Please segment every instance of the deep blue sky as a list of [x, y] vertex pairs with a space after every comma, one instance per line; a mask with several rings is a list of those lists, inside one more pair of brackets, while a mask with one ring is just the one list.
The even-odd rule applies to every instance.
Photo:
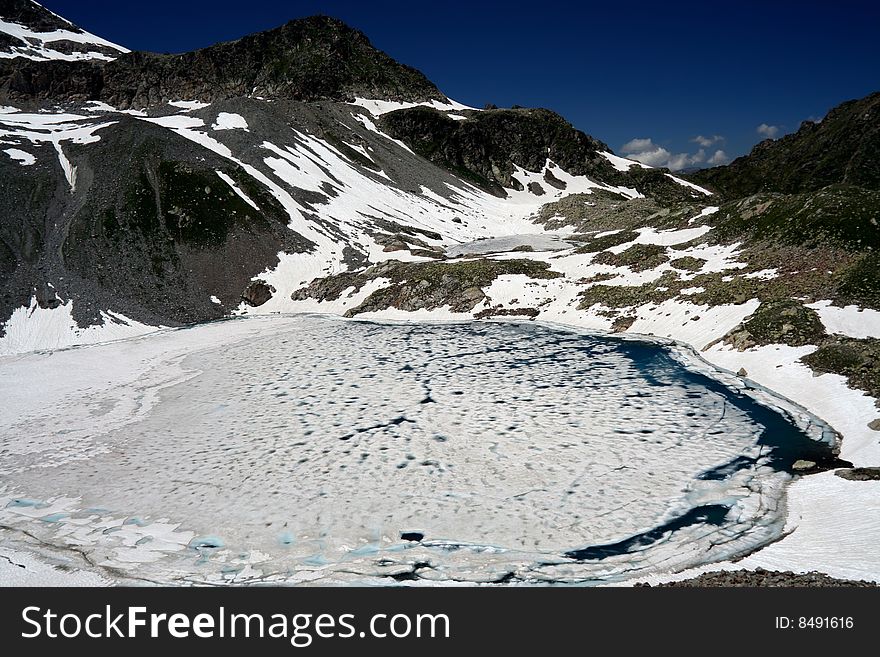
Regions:
[[762, 137], [756, 127], [765, 123], [767, 136], [795, 130], [803, 119], [821, 117], [835, 104], [880, 90], [880, 2], [839, 0], [822, 2], [704, 0], [700, 2], [602, 0], [598, 2], [485, 2], [453, 0], [418, 2], [327, 0], [149, 0], [43, 0], [42, 4], [88, 30], [130, 48], [163, 52], [181, 52], [277, 26], [293, 18], [319, 13], [336, 16], [365, 32], [375, 45], [402, 62], [419, 68], [450, 97], [481, 108], [486, 103], [548, 107], [561, 113], [581, 129], [607, 142], [619, 154], [633, 138], [653, 140], [636, 150], [651, 152], [660, 147], [672, 154], [695, 153], [700, 146], [691, 141], [696, 135], [725, 138], [705, 148], [706, 159], [720, 148], [731, 157], [745, 153]]

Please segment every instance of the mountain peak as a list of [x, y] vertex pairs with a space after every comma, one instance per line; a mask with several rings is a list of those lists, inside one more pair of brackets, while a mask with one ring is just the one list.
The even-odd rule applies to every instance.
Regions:
[[[26, 62], [0, 67], [0, 84], [9, 99], [36, 100], [102, 100], [120, 108], [143, 107], [183, 99], [212, 102], [227, 98], [249, 96], [307, 101], [323, 99], [350, 101], [356, 97], [404, 102], [447, 101], [446, 96], [418, 70], [400, 63], [373, 46], [363, 33], [333, 17], [318, 15], [290, 21], [280, 27], [182, 54], [130, 53], [112, 61], [91, 63], [55, 62], [53, 68]], [[57, 53], [53, 56], [27, 55], [22, 52], [23, 43], [8, 45], [9, 53], [0, 57], [67, 60], [88, 58]], [[98, 41], [86, 32], [80, 37], [64, 30], [51, 33], [54, 39]], [[2, 23], [10, 26], [10, 38], [29, 28], [12, 23]], [[95, 54], [93, 58], [110, 60], [111, 56]], [[33, 37], [30, 31], [19, 36]], [[13, 0], [17, 8], [21, 0]]]

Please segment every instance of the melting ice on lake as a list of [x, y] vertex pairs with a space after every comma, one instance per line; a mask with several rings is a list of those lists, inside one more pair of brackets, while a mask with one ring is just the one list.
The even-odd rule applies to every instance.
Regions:
[[[795, 458], [826, 458], [830, 449], [778, 411], [683, 365], [664, 346], [567, 332], [541, 325], [505, 323], [385, 324], [301, 316], [242, 319], [159, 333], [114, 343], [0, 359], [0, 477], [0, 542], [49, 554], [74, 546], [96, 564], [155, 581], [394, 582], [377, 578], [473, 581], [614, 581], [656, 570], [679, 569], [748, 552], [780, 536], [784, 519], [784, 486]], [[39, 549], [25, 538], [25, 531], [44, 543]]]

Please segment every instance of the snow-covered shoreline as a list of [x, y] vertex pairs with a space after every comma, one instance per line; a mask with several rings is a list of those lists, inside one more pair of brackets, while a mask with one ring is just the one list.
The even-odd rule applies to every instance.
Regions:
[[[640, 581], [656, 582], [684, 579], [697, 574], [714, 570], [754, 569], [759, 567], [798, 572], [820, 571], [836, 577], [880, 581], [880, 568], [868, 546], [880, 535], [880, 522], [876, 504], [878, 482], [853, 482], [834, 476], [832, 471], [800, 478], [788, 486], [788, 520], [784, 537], [734, 563], [721, 562], [678, 573], [656, 573]], [[800, 426], [811, 431], [814, 437], [834, 440], [836, 426], [801, 402], [805, 395], [785, 396], [770, 386], [776, 381], [763, 374], [760, 381], [745, 383], [732, 369], [739, 361], [722, 357], [713, 359], [714, 350], [701, 353], [690, 343], [650, 335], [610, 332], [554, 322], [540, 322], [552, 328], [580, 334], [646, 342], [666, 346], [677, 360], [690, 369], [706, 374], [728, 386], [747, 394], [761, 403], [780, 410]], [[422, 323], [471, 322], [472, 318], [451, 316], [443, 311], [436, 313], [421, 313], [418, 318], [405, 317], [367, 318], [356, 318], [349, 321]], [[33, 582], [32, 573], [16, 566], [13, 559], [0, 559], [0, 584]], [[847, 448], [847, 432], [842, 432], [842, 454], [863, 452], [868, 459], [870, 450], [858, 438]], [[98, 580], [73, 573], [77, 576], [61, 575], [58, 584], [95, 584]], [[232, 319], [215, 323], [222, 332], [225, 322], [272, 320], [265, 316], [260, 318]], [[872, 463], [857, 458], [852, 459], [856, 465]], [[845, 387], [844, 397], [858, 393]], [[770, 368], [773, 374], [783, 368]], [[784, 383], [784, 378], [778, 376], [776, 380]]]

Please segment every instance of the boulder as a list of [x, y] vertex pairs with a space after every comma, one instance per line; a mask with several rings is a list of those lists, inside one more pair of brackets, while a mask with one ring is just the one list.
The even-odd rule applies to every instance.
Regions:
[[242, 300], [247, 304], [254, 307], [261, 306], [271, 299], [276, 290], [273, 286], [260, 279], [251, 282], [241, 295]]

